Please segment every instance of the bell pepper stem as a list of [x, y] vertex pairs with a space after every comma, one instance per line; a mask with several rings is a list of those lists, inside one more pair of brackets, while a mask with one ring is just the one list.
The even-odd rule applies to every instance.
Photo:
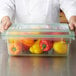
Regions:
[[16, 51], [16, 49], [17, 48], [13, 47], [13, 51]]
[[44, 50], [45, 47], [46, 49], [46, 45], [44, 43], [42, 46], [42, 50]]

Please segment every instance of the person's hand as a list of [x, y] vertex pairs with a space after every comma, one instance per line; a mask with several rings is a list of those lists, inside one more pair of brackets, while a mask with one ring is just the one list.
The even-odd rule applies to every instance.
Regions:
[[9, 27], [10, 25], [11, 27], [12, 22], [11, 22], [9, 17], [7, 16], [6, 16], [2, 18], [0, 26], [0, 32], [2, 32], [8, 29]]
[[69, 20], [69, 24], [70, 30], [74, 30], [75, 32], [76, 28], [76, 16], [72, 16]]

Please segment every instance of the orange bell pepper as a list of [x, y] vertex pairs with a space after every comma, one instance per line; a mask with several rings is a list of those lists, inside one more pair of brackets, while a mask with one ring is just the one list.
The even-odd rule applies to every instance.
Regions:
[[21, 43], [17, 42], [13, 43], [12, 43], [8, 45], [8, 49], [11, 55], [16, 55], [20, 54], [22, 50], [22, 46]]
[[25, 39], [21, 39], [21, 43], [24, 43], [22, 44], [29, 46], [27, 47], [31, 47], [34, 43], [34, 40], [33, 39], [29, 39], [23, 38]]

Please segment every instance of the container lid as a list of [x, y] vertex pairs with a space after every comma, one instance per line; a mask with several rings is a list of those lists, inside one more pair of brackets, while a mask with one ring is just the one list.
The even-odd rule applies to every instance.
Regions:
[[60, 23], [57, 23], [53, 24], [12, 24], [8, 29], [8, 30], [3, 33], [2, 34], [2, 38], [15, 37], [21, 37], [34, 38], [66, 38], [75, 39], [75, 36], [74, 31], [71, 31], [68, 26], [68, 24]]

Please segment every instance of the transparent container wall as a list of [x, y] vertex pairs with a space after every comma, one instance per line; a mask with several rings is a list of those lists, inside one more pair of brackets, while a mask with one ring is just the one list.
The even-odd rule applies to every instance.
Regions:
[[69, 30], [68, 24], [14, 24], [6, 31], [2, 35], [3, 39], [5, 36], [6, 41], [7, 39], [7, 43], [8, 51], [9, 55], [16, 56], [68, 56], [69, 54], [69, 47], [72, 39], [76, 39], [74, 37], [74, 32]]
[[71, 41], [68, 39], [59, 39], [61, 40], [57, 39], [54, 40], [50, 38], [46, 39], [40, 39], [26, 38], [17, 38], [19, 39], [15, 38], [9, 38], [7, 39], [7, 43], [8, 51], [9, 55], [14, 56], [68, 56], [69, 52], [69, 46]]

